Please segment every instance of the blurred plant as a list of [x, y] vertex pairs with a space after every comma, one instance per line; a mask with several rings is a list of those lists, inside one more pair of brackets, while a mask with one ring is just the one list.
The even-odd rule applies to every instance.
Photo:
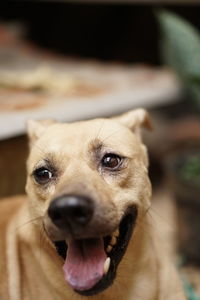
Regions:
[[180, 17], [174, 14], [167, 11], [160, 11], [156, 14], [158, 19], [161, 31], [161, 54], [163, 57], [164, 62], [172, 68], [180, 79], [184, 86], [190, 93], [192, 97], [195, 101], [200, 111], [200, 35], [198, 31], [190, 24], [186, 21]]
[[187, 183], [195, 187], [200, 187], [200, 155], [192, 155], [185, 158], [183, 163], [180, 167], [179, 172], [180, 179], [184, 181], [183, 182]]

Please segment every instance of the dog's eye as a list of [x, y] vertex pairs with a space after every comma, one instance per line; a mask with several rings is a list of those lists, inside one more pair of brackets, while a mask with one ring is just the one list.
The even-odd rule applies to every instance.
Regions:
[[108, 168], [113, 170], [118, 168], [120, 166], [122, 159], [121, 157], [115, 154], [106, 154], [102, 159], [101, 163], [103, 167]]
[[53, 176], [53, 173], [51, 171], [44, 167], [42, 167], [37, 169], [36, 169], [33, 174], [35, 179], [37, 183], [43, 184], [48, 182]]

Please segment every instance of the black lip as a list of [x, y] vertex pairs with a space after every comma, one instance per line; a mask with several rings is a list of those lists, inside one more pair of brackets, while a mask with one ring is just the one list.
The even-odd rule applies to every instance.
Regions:
[[[113, 282], [116, 276], [116, 274], [117, 268], [121, 260], [125, 253], [129, 243], [131, 237], [133, 232], [134, 226], [136, 222], [137, 216], [137, 208], [136, 206], [132, 206], [127, 209], [125, 214], [120, 223], [119, 228], [119, 236], [117, 244], [113, 247], [113, 249], [109, 254], [111, 261], [109, 270], [107, 274], [103, 276], [103, 278], [92, 288], [84, 291], [74, 290], [81, 295], [86, 296], [92, 296], [101, 292], [110, 286]], [[65, 241], [59, 241], [54, 243], [56, 247], [56, 249], [59, 255], [64, 259], [66, 258], [67, 248]]]

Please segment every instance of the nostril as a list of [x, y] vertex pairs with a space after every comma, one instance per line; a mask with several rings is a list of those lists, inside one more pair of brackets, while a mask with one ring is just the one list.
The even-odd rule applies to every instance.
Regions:
[[50, 214], [50, 216], [53, 220], [57, 221], [61, 219], [61, 213], [58, 211], [50, 211], [49, 216]]
[[76, 222], [83, 223], [87, 222], [90, 218], [91, 214], [90, 209], [87, 209], [83, 207], [71, 207], [70, 209], [69, 216], [70, 218], [75, 220]]

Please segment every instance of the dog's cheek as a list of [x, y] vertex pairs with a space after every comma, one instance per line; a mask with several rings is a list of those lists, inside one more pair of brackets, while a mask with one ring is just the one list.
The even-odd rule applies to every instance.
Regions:
[[31, 178], [28, 178], [26, 186], [26, 192], [28, 196], [29, 205], [30, 209], [30, 213], [35, 216], [44, 216], [48, 208], [50, 202], [55, 192], [55, 185], [52, 185], [45, 188], [40, 187], [36, 184], [32, 182]]
[[26, 192], [30, 197], [30, 199], [33, 194], [38, 200], [45, 201], [49, 198], [51, 198], [55, 192], [55, 183], [51, 183], [47, 185], [40, 185], [35, 182], [34, 181], [30, 176], [27, 180], [26, 188]]
[[132, 168], [132, 173], [130, 172], [128, 176], [115, 187], [115, 193], [114, 202], [117, 207], [118, 207], [119, 213], [119, 214], [123, 214], [124, 212], [128, 207], [135, 206], [138, 208], [139, 214], [141, 213], [141, 216], [150, 207], [151, 191], [151, 184], [148, 175], [146, 171], [146, 168], [141, 166], [141, 168], [137, 171], [133, 169]]
[[102, 176], [104, 180], [108, 185], [109, 188], [114, 189], [119, 188], [123, 189], [128, 187], [131, 183], [131, 177], [132, 175], [130, 171], [128, 170], [122, 170], [120, 171], [110, 172], [106, 172], [102, 174]]

